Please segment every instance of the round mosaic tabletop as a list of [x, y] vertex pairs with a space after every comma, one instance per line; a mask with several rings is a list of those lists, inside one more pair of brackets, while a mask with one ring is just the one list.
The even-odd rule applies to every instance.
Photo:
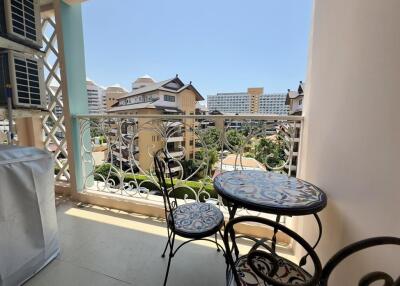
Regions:
[[230, 202], [242, 207], [252, 210], [281, 215], [304, 215], [317, 213], [325, 207], [327, 203], [327, 199], [325, 193], [317, 187], [305, 181], [293, 177], [289, 177], [285, 174], [281, 174], [272, 172], [249, 170], [242, 170], [238, 171], [230, 171], [219, 174], [214, 180], [214, 187], [221, 196]]

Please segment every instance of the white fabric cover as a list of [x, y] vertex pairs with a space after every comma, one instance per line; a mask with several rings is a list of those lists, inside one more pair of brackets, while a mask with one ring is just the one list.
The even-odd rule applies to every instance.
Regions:
[[54, 182], [54, 172], [52, 155], [45, 151], [30, 147], [21, 147], [0, 145], [0, 286], [10, 286], [19, 285], [31, 277], [56, 257], [59, 252], [59, 244], [57, 234], [57, 225], [55, 205]]

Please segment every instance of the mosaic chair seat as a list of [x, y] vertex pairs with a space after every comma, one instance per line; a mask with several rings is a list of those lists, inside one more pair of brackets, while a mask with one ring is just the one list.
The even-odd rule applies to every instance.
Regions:
[[[225, 228], [224, 239], [225, 248], [228, 264], [226, 274], [227, 286], [252, 286], [261, 285], [265, 286], [274, 285], [282, 286], [299, 285], [306, 286], [317, 285], [322, 269], [321, 263], [317, 255], [311, 246], [302, 238], [296, 233], [284, 226], [274, 221], [264, 218], [252, 216], [243, 216], [232, 219], [228, 222]], [[234, 225], [244, 223], [257, 223], [272, 229], [275, 234], [280, 232], [299, 244], [306, 252], [311, 259], [314, 267], [314, 274], [312, 275], [295, 263], [278, 255], [275, 250], [274, 238], [268, 239], [264, 238], [262, 239], [246, 236], [244, 237], [254, 243], [250, 250], [247, 254], [242, 255], [234, 253], [234, 249], [237, 244], [236, 240], [244, 236], [235, 234]]]
[[[183, 237], [188, 238], [206, 237], [215, 234], [220, 229], [224, 219], [222, 212], [215, 206], [213, 204], [207, 203], [193, 202], [195, 203], [189, 203], [178, 206], [175, 210], [173, 210], [174, 225], [172, 226], [175, 233]], [[170, 214], [169, 219], [170, 223], [172, 223], [172, 217]]]
[[[268, 282], [263, 280], [255, 271], [253, 271], [248, 262], [250, 259], [265, 276], [269, 275], [275, 266], [272, 257], [266, 257], [263, 253], [253, 253], [253, 257], [249, 258], [249, 255], [243, 255], [236, 261], [235, 266], [237, 273], [238, 273], [241, 286], [260, 285], [266, 286], [273, 285]], [[274, 276], [277, 281], [290, 285], [302, 284], [308, 281], [313, 277], [306, 271], [292, 262], [282, 257], [277, 263], [278, 267]], [[232, 271], [230, 271], [227, 278], [228, 282], [227, 285], [232, 286], [238, 285], [236, 282]]]
[[[336, 253], [326, 264], [321, 270], [321, 264], [317, 255], [311, 246], [295, 232], [278, 223], [264, 218], [249, 216], [243, 216], [232, 220], [225, 226], [224, 241], [227, 259], [227, 285], [232, 286], [254, 286], [258, 285], [267, 286], [287, 286], [291, 285], [314, 286], [326, 286], [330, 285], [328, 281], [335, 268], [343, 261], [353, 254], [365, 249], [377, 246], [400, 246], [400, 238], [396, 237], [378, 237], [370, 238], [353, 243], [345, 247]], [[295, 263], [276, 254], [272, 239], [259, 239], [248, 237], [247, 238], [254, 241], [254, 245], [247, 254], [240, 256], [233, 253], [234, 247], [236, 239], [241, 236], [236, 236], [233, 225], [244, 222], [248, 222], [259, 223], [272, 228], [283, 233], [303, 247], [307, 254], [311, 259], [314, 267], [314, 271], [312, 275]], [[357, 282], [353, 281], [354, 285], [365, 286], [375, 285], [392, 286], [400, 286], [400, 273], [397, 273], [397, 279], [382, 271], [375, 271], [365, 275]]]

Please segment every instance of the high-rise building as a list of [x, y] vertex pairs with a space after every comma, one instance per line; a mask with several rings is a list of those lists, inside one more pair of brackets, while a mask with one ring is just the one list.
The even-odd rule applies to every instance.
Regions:
[[87, 79], [86, 84], [87, 87], [88, 105], [89, 114], [102, 114], [106, 112], [106, 94], [105, 89], [98, 85], [96, 83], [89, 79]]
[[252, 113], [259, 114], [282, 115], [288, 115], [288, 106], [285, 105], [286, 93], [275, 93], [265, 94], [263, 88], [248, 88], [248, 92], [232, 93], [218, 93], [215, 95], [209, 95], [207, 98], [207, 107], [210, 112], [217, 111], [224, 113], [228, 113], [247, 114]]
[[[87, 97], [89, 114], [102, 114], [106, 113], [106, 90], [102, 87], [98, 85], [88, 78], [86, 82], [87, 93]], [[55, 115], [59, 118], [63, 115], [63, 107], [56, 103], [54, 110]], [[55, 94], [58, 90], [61, 98], [61, 89], [57, 85], [53, 85], [55, 86], [50, 86], [51, 91]]]

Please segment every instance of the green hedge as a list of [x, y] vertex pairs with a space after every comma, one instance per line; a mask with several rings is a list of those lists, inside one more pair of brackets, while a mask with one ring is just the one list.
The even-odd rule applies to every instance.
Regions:
[[[124, 177], [124, 182], [136, 181], [139, 184], [144, 181], [147, 181], [143, 183], [140, 185], [152, 191], [159, 190], [158, 186], [152, 182], [147, 176], [140, 174], [126, 173]], [[208, 193], [211, 198], [217, 198], [217, 194], [213, 187], [211, 179], [207, 181], [204, 181], [204, 185], [197, 181], [185, 181], [183, 184], [193, 189], [197, 193], [202, 189]], [[179, 187], [180, 180], [174, 179], [173, 178], [173, 182], [176, 187], [174, 193], [171, 195], [177, 198], [184, 198], [186, 194], [189, 199], [196, 199], [191, 191], [184, 187]], [[99, 180], [102, 178], [98, 175], [102, 175], [106, 179], [111, 166], [111, 164], [107, 163], [100, 166], [95, 169], [95, 179]], [[117, 175], [111, 173], [108, 179], [113, 179], [117, 185], [120, 183]], [[168, 178], [166, 181], [168, 187], [171, 187], [171, 183]], [[200, 200], [204, 200], [205, 194], [200, 194]]]

